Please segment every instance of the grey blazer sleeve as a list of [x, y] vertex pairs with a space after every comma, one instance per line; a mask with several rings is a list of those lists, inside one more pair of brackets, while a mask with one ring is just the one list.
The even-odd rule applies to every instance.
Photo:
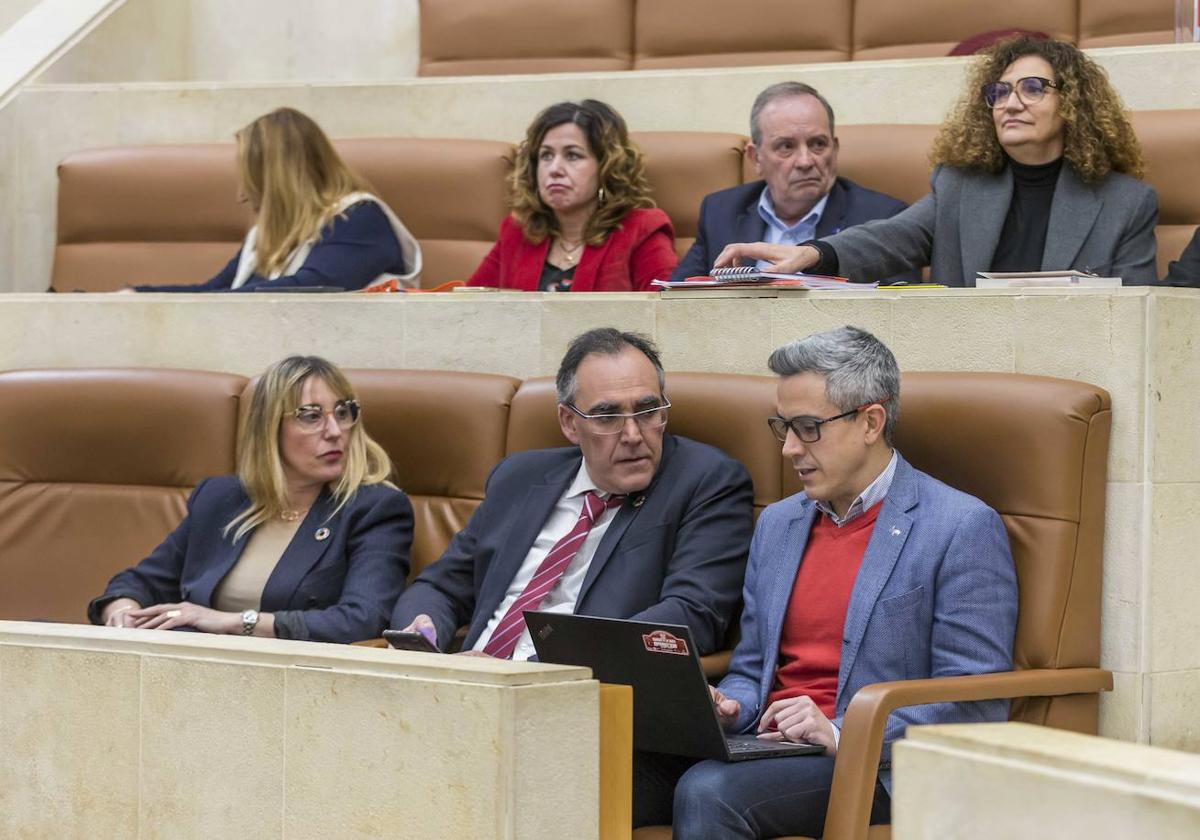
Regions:
[[841, 275], [860, 282], [875, 282], [907, 271], [918, 270], [929, 264], [931, 260], [937, 197], [936, 182], [934, 190], [898, 214], [889, 218], [876, 220], [852, 227], [823, 240], [833, 247], [837, 255]]
[[1155, 232], [1158, 215], [1158, 204], [1156, 191], [1147, 185], [1139, 184], [1145, 189], [1139, 190], [1139, 198], [1130, 216], [1129, 221], [1116, 245], [1113, 257], [1112, 276], [1121, 277], [1124, 285], [1142, 285], [1153, 284], [1157, 279], [1157, 254]]

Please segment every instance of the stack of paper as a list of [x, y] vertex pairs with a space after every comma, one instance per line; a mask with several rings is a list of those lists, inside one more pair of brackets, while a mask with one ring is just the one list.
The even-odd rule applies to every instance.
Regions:
[[1071, 270], [1058, 271], [1018, 272], [978, 272], [975, 287], [987, 289], [1029, 287], [1056, 288], [1070, 287], [1083, 288], [1114, 288], [1123, 285], [1120, 277], [1100, 277], [1093, 274]]

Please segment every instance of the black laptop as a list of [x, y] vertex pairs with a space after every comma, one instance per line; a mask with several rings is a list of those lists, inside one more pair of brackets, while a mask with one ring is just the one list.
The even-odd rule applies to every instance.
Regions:
[[524, 613], [540, 662], [589, 667], [597, 680], [608, 683], [626, 684], [633, 686], [633, 733], [635, 749], [730, 761], [824, 753], [824, 746], [760, 740], [753, 735], [726, 735], [720, 726], [688, 627], [574, 615], [528, 611]]

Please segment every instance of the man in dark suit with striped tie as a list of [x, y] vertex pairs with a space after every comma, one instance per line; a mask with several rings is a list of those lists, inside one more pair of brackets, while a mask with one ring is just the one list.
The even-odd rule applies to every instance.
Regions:
[[468, 625], [463, 650], [502, 658], [527, 659], [535, 652], [521, 612], [532, 609], [688, 625], [701, 655], [722, 645], [740, 592], [752, 526], [752, 485], [745, 467], [713, 447], [666, 433], [669, 406], [659, 354], [646, 337], [603, 327], [578, 336], [569, 347], [556, 377], [558, 420], [571, 447], [517, 453], [500, 462], [489, 478], [484, 500], [438, 561], [430, 565], [398, 600], [391, 625], [422, 631], [445, 651], [459, 626]]

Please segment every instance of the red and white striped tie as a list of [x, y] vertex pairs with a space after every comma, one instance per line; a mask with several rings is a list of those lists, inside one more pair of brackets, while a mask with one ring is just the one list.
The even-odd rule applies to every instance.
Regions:
[[509, 658], [526, 626], [523, 614], [525, 610], [537, 609], [545, 597], [554, 589], [598, 518], [604, 510], [617, 506], [623, 502], [625, 496], [613, 495], [606, 500], [590, 490], [586, 495], [581, 513], [573, 528], [552, 547], [522, 592], [510, 607], [496, 627], [484, 648], [484, 653], [497, 658]]

